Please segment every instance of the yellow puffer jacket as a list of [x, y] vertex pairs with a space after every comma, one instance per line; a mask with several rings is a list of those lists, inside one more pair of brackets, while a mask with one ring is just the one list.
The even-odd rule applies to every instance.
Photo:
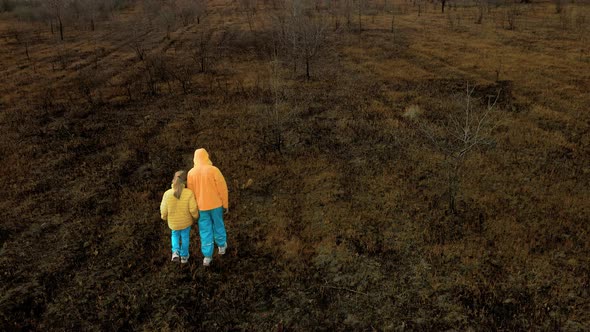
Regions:
[[197, 219], [199, 215], [198, 213], [197, 204], [193, 193], [191, 190], [184, 188], [179, 199], [174, 196], [174, 189], [169, 189], [164, 193], [160, 207], [161, 217], [164, 220], [168, 221], [169, 228], [173, 230], [181, 230], [193, 225], [193, 218]]

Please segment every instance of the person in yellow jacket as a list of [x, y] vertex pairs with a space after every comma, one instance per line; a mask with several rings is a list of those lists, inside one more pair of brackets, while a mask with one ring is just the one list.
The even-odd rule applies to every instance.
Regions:
[[189, 256], [190, 230], [193, 223], [193, 218], [197, 219], [199, 216], [197, 205], [194, 194], [190, 189], [185, 188], [186, 184], [186, 172], [179, 171], [175, 173], [172, 183], [172, 188], [166, 191], [163, 196], [160, 206], [161, 218], [169, 223], [168, 225], [171, 230], [172, 261], [176, 262], [187, 263]]
[[213, 165], [206, 150], [202, 148], [195, 150], [194, 157], [194, 167], [189, 171], [188, 176], [187, 187], [194, 192], [199, 210], [199, 219], [198, 223], [201, 240], [201, 250], [204, 256], [203, 263], [204, 266], [209, 266], [214, 252], [214, 243], [218, 246], [220, 255], [225, 254], [227, 247], [227, 237], [223, 217], [224, 210], [227, 213], [229, 209], [228, 202], [228, 191], [225, 179], [219, 169]]

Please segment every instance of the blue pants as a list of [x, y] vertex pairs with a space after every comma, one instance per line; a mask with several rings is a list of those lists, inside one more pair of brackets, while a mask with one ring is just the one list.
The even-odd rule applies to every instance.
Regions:
[[219, 207], [211, 210], [199, 211], [199, 219], [198, 223], [201, 240], [201, 250], [204, 256], [209, 258], [213, 256], [214, 248], [214, 243], [219, 247], [224, 247], [226, 244], [226, 232], [223, 219], [223, 208]]
[[172, 252], [177, 253], [182, 257], [189, 257], [189, 252], [190, 234], [191, 226], [181, 230], [171, 230], [171, 234]]

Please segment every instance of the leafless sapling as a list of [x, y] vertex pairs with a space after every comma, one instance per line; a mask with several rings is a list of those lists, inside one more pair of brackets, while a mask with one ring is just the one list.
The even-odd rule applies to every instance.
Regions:
[[475, 88], [468, 85], [466, 91], [465, 100], [462, 106], [463, 110], [457, 115], [452, 114], [448, 118], [448, 122], [442, 125], [442, 128], [427, 127], [423, 126], [420, 130], [438, 150], [444, 154], [445, 158], [445, 163], [448, 200], [448, 210], [453, 213], [457, 213], [457, 197], [460, 192], [460, 186], [462, 177], [464, 176], [463, 169], [466, 158], [474, 151], [480, 147], [493, 145], [493, 141], [490, 137], [497, 122], [492, 119], [493, 111], [497, 103], [500, 93], [499, 91], [495, 96], [489, 96], [486, 104], [482, 106], [474, 104], [482, 102], [474, 98], [473, 93]]
[[299, 57], [305, 62], [306, 77], [307, 81], [311, 79], [311, 66], [313, 62], [327, 46], [327, 25], [322, 16], [295, 15], [289, 18], [289, 35], [287, 41], [290, 44], [288, 48], [293, 50], [292, 56], [294, 63], [294, 70], [296, 70], [296, 62]]

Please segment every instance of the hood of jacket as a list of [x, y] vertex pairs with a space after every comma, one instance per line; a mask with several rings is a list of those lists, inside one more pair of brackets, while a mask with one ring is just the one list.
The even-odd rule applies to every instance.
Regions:
[[212, 165], [212, 163], [209, 158], [208, 152], [203, 148], [200, 148], [195, 151], [194, 155], [194, 159], [193, 159], [195, 168], [196, 167], [202, 165]]

